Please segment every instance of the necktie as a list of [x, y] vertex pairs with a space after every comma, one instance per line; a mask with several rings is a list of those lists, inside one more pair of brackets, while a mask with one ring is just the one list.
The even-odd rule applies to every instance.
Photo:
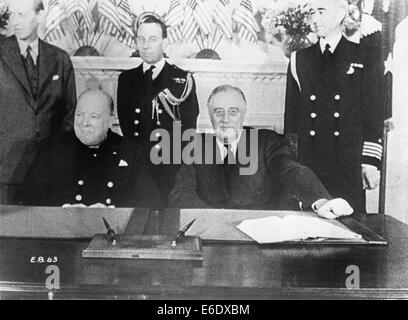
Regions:
[[153, 69], [156, 67], [153, 65], [145, 72], [144, 76], [146, 85], [146, 94], [149, 100], [151, 100], [153, 92], [153, 84], [152, 86], [153, 78]]
[[225, 144], [224, 147], [228, 150], [227, 155], [224, 159], [223, 164], [223, 169], [224, 173], [225, 183], [226, 190], [230, 193], [232, 184], [232, 181], [234, 173], [236, 166], [236, 161], [234, 153], [232, 152], [232, 148], [230, 144]]
[[326, 44], [325, 49], [322, 55], [323, 59], [322, 64], [322, 71], [324, 72], [329, 70], [331, 68], [329, 67], [332, 55], [331, 51], [330, 50], [330, 45], [328, 44]]
[[32, 57], [31, 52], [32, 51], [31, 46], [28, 46], [26, 51], [25, 64], [28, 79], [31, 87], [31, 91], [33, 96], [36, 97], [37, 93], [37, 80], [38, 82], [37, 70]]

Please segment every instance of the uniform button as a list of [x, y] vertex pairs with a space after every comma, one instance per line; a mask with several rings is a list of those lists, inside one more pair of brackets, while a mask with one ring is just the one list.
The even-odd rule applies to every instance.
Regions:
[[337, 112], [335, 112], [334, 115], [335, 118], [339, 118], [340, 116], [341, 115]]
[[139, 133], [138, 132], [134, 132], [134, 136], [137, 137], [139, 136]]
[[335, 131], [334, 134], [336, 137], [340, 135], [341, 134], [337, 131]]
[[310, 136], [315, 136], [316, 134], [317, 133], [313, 130], [310, 131]]
[[106, 199], [106, 204], [110, 205], [112, 203], [111, 199], [107, 198], [109, 199]]
[[311, 95], [310, 98], [311, 101], [315, 101], [316, 100], [316, 96], [315, 95]]
[[114, 185], [113, 182], [109, 181], [107, 184], [108, 189], [109, 188], [113, 188]]
[[138, 125], [139, 124], [139, 120], [135, 120], [134, 123], [136, 125]]
[[317, 114], [316, 113], [311, 113], [310, 115], [312, 119], [313, 117], [313, 119], [317, 117]]
[[79, 180], [78, 183], [78, 185], [82, 186], [83, 184], [84, 186], [84, 181], [83, 180]]
[[158, 144], [156, 144], [155, 147], [156, 150], [160, 150], [161, 148], [162, 147]]
[[97, 154], [95, 153], [94, 152], [93, 157], [97, 157]]
[[160, 108], [158, 111], [159, 114], [162, 114], [163, 112], [162, 108], [161, 110]]
[[334, 99], [337, 101], [339, 101], [341, 97], [339, 96], [341, 95], [336, 94], [338, 95], [335, 95]]
[[161, 122], [159, 121], [157, 121], [157, 125], [160, 126], [161, 124]]
[[81, 201], [82, 200], [82, 196], [80, 195], [78, 195], [75, 197], [76, 201]]
[[140, 108], [137, 108], [136, 107], [135, 112], [139, 114], [141, 112]]

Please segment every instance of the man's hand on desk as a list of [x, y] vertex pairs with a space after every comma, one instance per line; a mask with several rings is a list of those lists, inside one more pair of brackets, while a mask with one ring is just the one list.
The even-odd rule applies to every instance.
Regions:
[[319, 200], [313, 204], [313, 210], [321, 217], [328, 219], [335, 219], [342, 216], [347, 216], [353, 214], [353, 209], [345, 199], [339, 198], [330, 200], [324, 199]]

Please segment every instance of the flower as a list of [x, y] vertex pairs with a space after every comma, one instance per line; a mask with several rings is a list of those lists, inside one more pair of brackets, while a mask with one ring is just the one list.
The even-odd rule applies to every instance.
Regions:
[[287, 8], [278, 12], [275, 17], [275, 26], [278, 27], [280, 26], [283, 27], [288, 35], [307, 34], [311, 32], [310, 21], [310, 10], [307, 4], [299, 4], [295, 5], [290, 3]]

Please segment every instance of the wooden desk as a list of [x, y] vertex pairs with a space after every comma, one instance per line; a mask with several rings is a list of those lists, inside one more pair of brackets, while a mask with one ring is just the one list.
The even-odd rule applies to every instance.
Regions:
[[[30, 263], [31, 257], [57, 257], [61, 280], [61, 288], [55, 292], [54, 298], [110, 298], [155, 299], [238, 299], [303, 298], [316, 299], [339, 298], [351, 299], [362, 298], [408, 298], [408, 226], [389, 216], [373, 215], [364, 215], [358, 219], [386, 238], [389, 243], [388, 247], [316, 247], [305, 246], [264, 249], [255, 244], [238, 245], [222, 244], [204, 245], [204, 263], [165, 261], [95, 260], [81, 258], [81, 252], [87, 245], [90, 240], [43, 240], [0, 238], [0, 298], [36, 298], [45, 299], [49, 296], [45, 284], [45, 264], [37, 263]], [[151, 214], [145, 229], [145, 234], [173, 234], [178, 228], [179, 214], [178, 210], [169, 210], [165, 212]], [[354, 264], [360, 268], [360, 289], [346, 289], [346, 267]]]

